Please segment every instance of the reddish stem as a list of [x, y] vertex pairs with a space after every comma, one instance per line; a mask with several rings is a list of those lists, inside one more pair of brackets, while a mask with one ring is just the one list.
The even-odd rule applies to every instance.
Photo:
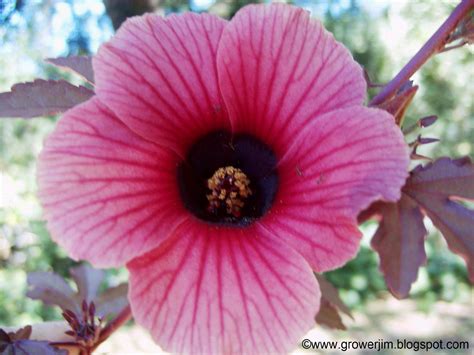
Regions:
[[130, 305], [128, 305], [101, 331], [98, 341], [94, 344], [93, 351], [103, 342], [114, 332], [120, 327], [130, 320], [132, 316]]
[[401, 70], [372, 100], [369, 105], [373, 106], [378, 105], [392, 97], [403, 84], [434, 54], [443, 49], [449, 36], [456, 28], [459, 23], [474, 6], [474, 0], [462, 0], [446, 20], [432, 36], [415, 55]]

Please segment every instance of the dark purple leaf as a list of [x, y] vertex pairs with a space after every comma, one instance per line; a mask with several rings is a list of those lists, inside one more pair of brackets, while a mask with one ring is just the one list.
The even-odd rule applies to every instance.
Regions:
[[29, 339], [31, 335], [32, 331], [32, 329], [31, 325], [28, 325], [24, 327], [19, 329], [14, 333], [10, 333], [9, 335], [12, 340], [18, 340], [25, 339]]
[[60, 276], [54, 273], [46, 272], [33, 272], [28, 274], [27, 281], [29, 288], [27, 296], [33, 299], [41, 300], [48, 305], [56, 305], [60, 307], [64, 310], [69, 309], [78, 312], [80, 309], [75, 299], [75, 293], [66, 281]]
[[402, 195], [402, 198], [396, 203], [385, 203], [381, 209], [382, 219], [380, 224], [372, 240], [372, 247], [379, 254], [380, 260], [380, 267], [385, 277], [386, 282], [389, 289], [393, 295], [398, 298], [403, 298], [407, 296], [410, 290], [412, 283], [416, 280], [419, 267], [426, 262], [426, 256], [424, 248], [424, 242], [427, 232], [423, 223], [423, 215], [418, 207], [409, 197]]
[[321, 300], [320, 309], [316, 317], [316, 322], [329, 327], [342, 330], [346, 329], [340, 316], [339, 311], [343, 312], [352, 318], [351, 312], [348, 308], [342, 301], [339, 296], [337, 289], [320, 274], [315, 274], [321, 290]]
[[71, 269], [70, 272], [71, 275], [77, 285], [78, 289], [78, 301], [81, 302], [85, 300], [88, 302], [90, 302], [97, 296], [99, 289], [104, 277], [104, 272], [93, 268], [87, 264], [82, 264], [78, 266]]
[[468, 158], [453, 160], [446, 158], [442, 158], [423, 167], [419, 166], [414, 169], [404, 188], [404, 193], [416, 201], [433, 223], [441, 232], [445, 238], [450, 249], [464, 258], [467, 264], [471, 281], [474, 282], [474, 211], [462, 205], [456, 199], [474, 199], [474, 166]]
[[320, 309], [316, 317], [316, 323], [326, 326], [333, 329], [345, 330], [346, 328], [342, 321], [342, 320], [336, 307], [334, 307], [331, 303], [324, 299], [321, 299]]
[[0, 117], [17, 117], [28, 118], [55, 114], [63, 112], [87, 100], [94, 95], [94, 92], [82, 86], [76, 86], [63, 80], [58, 81], [38, 79], [32, 82], [15, 84], [12, 88], [10, 92], [0, 93]]
[[428, 164], [424, 167], [420, 165], [414, 169], [404, 189], [413, 193], [422, 192], [433, 194], [442, 194], [448, 196], [455, 196], [470, 199], [474, 199], [474, 166], [468, 157], [455, 160], [448, 158], [441, 158], [432, 163]]
[[56, 348], [52, 346], [46, 341], [24, 340], [20, 340], [14, 341], [10, 343], [2, 343], [0, 339], [0, 350], [1, 354], [10, 355], [61, 355], [66, 355], [69, 353], [65, 350], [61, 350]]
[[63, 311], [64, 318], [71, 324], [79, 323], [77, 317], [82, 318], [86, 314], [92, 320], [92, 314], [102, 317], [120, 312], [128, 303], [127, 293], [128, 289], [128, 284], [121, 284], [115, 287], [109, 288], [99, 295], [99, 289], [104, 277], [104, 271], [95, 269], [85, 263], [71, 269], [70, 273], [77, 286], [77, 292], [75, 292], [63, 278], [55, 273], [45, 272], [33, 272], [28, 275], [28, 282], [30, 289], [27, 294], [28, 297], [41, 300], [48, 305], [58, 305]]
[[25, 355], [37, 354], [39, 355], [62, 354], [66, 355], [67, 352], [55, 348], [45, 341], [40, 341], [28, 340], [31, 334], [32, 326], [28, 325], [19, 329], [15, 332], [7, 332], [0, 328], [0, 354]]
[[339, 296], [338, 290], [328, 281], [327, 281], [325, 277], [319, 274], [315, 274], [317, 279], [320, 287], [321, 293], [321, 297], [325, 299], [334, 306], [341, 311], [352, 318], [351, 312], [347, 306], [342, 301]]
[[128, 297], [127, 299], [128, 289], [128, 285], [124, 283], [112, 288], [108, 289], [98, 296], [94, 302], [96, 308], [95, 313], [100, 317], [105, 317], [106, 315], [119, 313], [128, 303]]
[[92, 63], [92, 57], [86, 56], [72, 56], [68, 57], [50, 58], [46, 59], [46, 61], [54, 65], [64, 68], [68, 69], [78, 74], [84, 78], [90, 83], [94, 83], [94, 79]]

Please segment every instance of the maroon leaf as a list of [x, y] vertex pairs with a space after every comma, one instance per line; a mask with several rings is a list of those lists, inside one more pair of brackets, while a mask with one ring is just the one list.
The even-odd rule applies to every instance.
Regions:
[[67, 355], [67, 351], [58, 349], [52, 346], [46, 341], [40, 341], [28, 340], [31, 334], [32, 328], [30, 324], [14, 332], [10, 332], [8, 333], [4, 330], [0, 328], [0, 354], [10, 354], [14, 355], [16, 354], [27, 355], [31, 354], [46, 355]]
[[29, 274], [27, 279], [30, 289], [26, 295], [31, 298], [41, 300], [46, 304], [59, 306], [63, 311], [64, 317], [70, 323], [74, 319], [90, 312], [90, 308], [94, 309], [93, 313], [100, 317], [117, 313], [125, 307], [128, 303], [127, 293], [128, 289], [128, 284], [121, 284], [115, 287], [109, 288], [99, 295], [99, 289], [104, 277], [104, 272], [101, 270], [97, 270], [86, 264], [82, 264], [71, 269], [70, 273], [77, 286], [77, 292], [75, 292], [63, 278], [55, 273], [45, 272], [34, 272]]
[[423, 167], [420, 165], [414, 169], [404, 188], [407, 192], [412, 191], [411, 193], [423, 192], [434, 195], [441, 194], [448, 196], [455, 196], [470, 199], [474, 199], [474, 166], [468, 157], [454, 160], [446, 157], [437, 160]]
[[396, 203], [384, 203], [380, 210], [382, 214], [382, 220], [372, 240], [372, 247], [379, 254], [380, 260], [380, 266], [385, 278], [388, 288], [395, 297], [399, 298], [403, 298], [407, 296], [410, 290], [412, 283], [416, 280], [419, 267], [426, 262], [426, 256], [424, 248], [424, 242], [427, 232], [422, 221], [424, 217], [416, 203], [406, 196], [402, 194], [402, 198]]
[[346, 328], [343, 322], [336, 307], [335, 307], [325, 299], [321, 299], [320, 309], [316, 317], [316, 323], [326, 326], [333, 329], [346, 330]]
[[0, 93], [0, 117], [17, 117], [28, 118], [55, 114], [63, 112], [87, 100], [94, 95], [94, 92], [84, 87], [71, 84], [63, 80], [58, 81], [38, 79], [32, 82], [15, 84], [12, 88], [10, 92]]
[[69, 351], [65, 350], [61, 350], [50, 345], [47, 341], [25, 340], [19, 340], [8, 343], [0, 341], [0, 351], [2, 354], [23, 355], [28, 355], [32, 354], [37, 355], [67, 355]]
[[320, 274], [315, 274], [321, 290], [321, 300], [320, 309], [316, 317], [316, 322], [331, 328], [339, 329], [343, 330], [346, 329], [342, 321], [339, 311], [343, 312], [352, 318], [351, 312], [348, 308], [342, 301], [339, 296], [337, 289]]
[[32, 331], [32, 329], [31, 325], [28, 325], [24, 327], [19, 329], [15, 332], [13, 333], [9, 333], [10, 338], [13, 340], [29, 339], [31, 335]]
[[27, 293], [27, 296], [33, 299], [41, 300], [48, 305], [56, 305], [62, 308], [63, 310], [70, 309], [74, 311], [81, 311], [75, 299], [75, 293], [66, 281], [60, 276], [54, 273], [46, 272], [33, 272], [28, 274], [27, 282], [30, 288]]
[[328, 281], [327, 281], [325, 277], [319, 274], [315, 274], [317, 279], [320, 287], [322, 298], [326, 299], [330, 303], [338, 309], [344, 313], [352, 318], [352, 315], [348, 307], [342, 301], [339, 296], [338, 290]]
[[78, 289], [78, 301], [81, 302], [85, 300], [88, 302], [90, 302], [97, 296], [99, 289], [104, 277], [104, 272], [93, 268], [87, 264], [82, 264], [78, 266], [71, 269], [70, 272], [71, 275], [77, 285]]
[[455, 200], [460, 199], [474, 199], [474, 166], [469, 158], [454, 160], [447, 158], [442, 158], [423, 167], [419, 166], [414, 169], [403, 190], [405, 194], [415, 200], [444, 236], [450, 249], [464, 258], [467, 264], [471, 281], [474, 282], [474, 212]]
[[78, 74], [91, 83], [94, 83], [94, 79], [92, 63], [92, 57], [86, 56], [72, 56], [68, 57], [50, 58], [45, 60], [50, 63], [59, 67], [65, 68], [74, 72]]
[[109, 314], [116, 314], [120, 312], [128, 303], [128, 284], [123, 283], [115, 287], [108, 289], [101, 294], [95, 299], [96, 313], [99, 317], [103, 317]]

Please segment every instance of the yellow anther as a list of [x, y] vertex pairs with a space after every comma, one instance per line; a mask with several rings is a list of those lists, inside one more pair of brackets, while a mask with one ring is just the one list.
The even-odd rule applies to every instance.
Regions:
[[226, 213], [235, 217], [240, 217], [242, 208], [244, 207], [244, 200], [253, 193], [249, 187], [250, 181], [242, 170], [231, 166], [228, 166], [223, 168], [219, 168], [207, 182], [208, 187], [211, 193], [207, 195], [207, 200], [209, 201], [208, 210], [213, 213], [219, 213], [220, 210], [225, 210]]

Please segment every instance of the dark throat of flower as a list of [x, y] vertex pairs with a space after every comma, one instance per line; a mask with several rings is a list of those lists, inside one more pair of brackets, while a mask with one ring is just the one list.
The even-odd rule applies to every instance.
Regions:
[[206, 135], [193, 144], [188, 153], [185, 160], [179, 165], [177, 173], [180, 193], [184, 206], [198, 218], [213, 224], [240, 226], [246, 226], [262, 216], [268, 211], [272, 204], [278, 188], [278, 176], [276, 166], [277, 160], [272, 150], [262, 142], [254, 137], [246, 134], [231, 135], [229, 132], [219, 131]]

